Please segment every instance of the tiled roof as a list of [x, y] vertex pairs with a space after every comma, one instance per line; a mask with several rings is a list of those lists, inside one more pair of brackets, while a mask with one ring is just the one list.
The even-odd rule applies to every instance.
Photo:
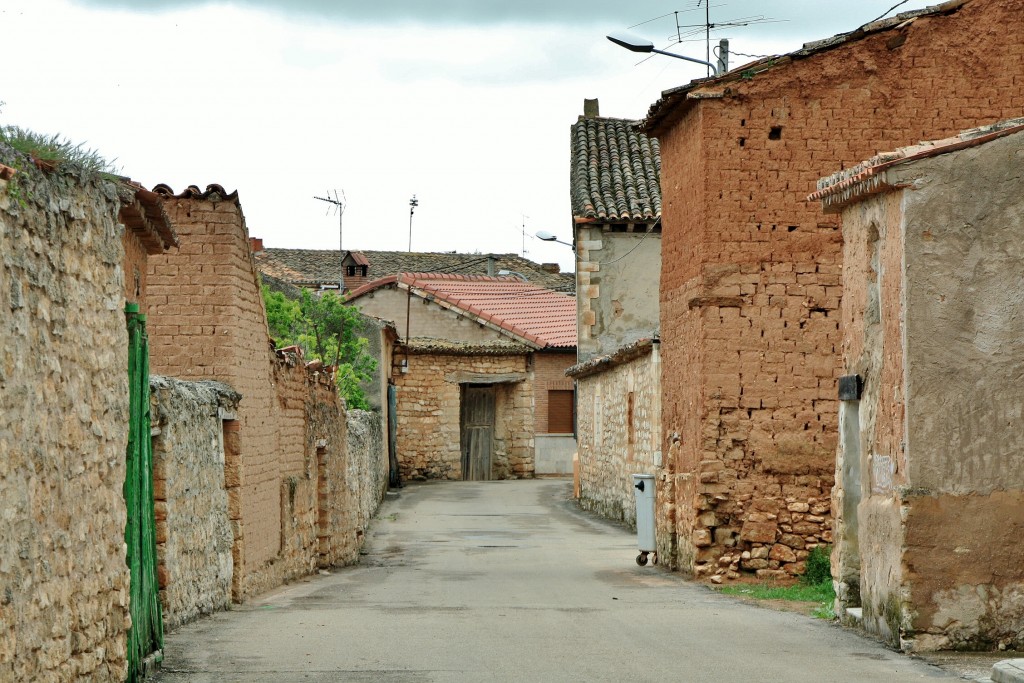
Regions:
[[153, 192], [165, 197], [181, 199], [189, 199], [238, 202], [238, 195], [237, 191], [229, 193], [220, 184], [210, 184], [205, 191], [199, 189], [198, 186], [192, 185], [188, 187], [180, 193], [174, 193], [173, 189], [165, 184], [158, 184], [153, 188]]
[[398, 342], [402, 348], [412, 353], [454, 355], [521, 355], [530, 353], [534, 350], [532, 346], [510, 341], [469, 342], [423, 337], [412, 337], [408, 343]]
[[579, 379], [602, 372], [607, 369], [616, 367], [634, 359], [650, 353], [656, 344], [660, 343], [659, 336], [639, 339], [618, 349], [609, 355], [594, 357], [570, 367], [565, 371], [565, 375], [575, 379]]
[[178, 237], [168, 214], [165, 209], [162, 196], [146, 189], [139, 184], [129, 179], [124, 179], [124, 191], [121, 196], [122, 206], [118, 216], [121, 222], [138, 237], [148, 254], [159, 254], [173, 246], [179, 246]]
[[537, 348], [571, 348], [576, 346], [576, 301], [574, 297], [510, 277], [497, 277], [436, 273], [402, 273], [369, 283], [350, 293], [348, 302], [383, 286], [396, 285], [403, 289], [411, 288], [415, 295], [431, 300], [444, 307], [456, 310]]
[[843, 170], [821, 179], [817, 183], [818, 190], [808, 197], [809, 201], [822, 200], [826, 211], [837, 211], [847, 204], [861, 197], [883, 190], [886, 186], [883, 172], [894, 166], [983, 144], [999, 137], [1024, 132], [1024, 118], [1016, 118], [964, 131], [955, 137], [940, 140], [923, 142], [878, 155], [851, 168]]
[[646, 119], [639, 125], [647, 133], [656, 134], [677, 112], [677, 107], [691, 101], [723, 97], [723, 86], [752, 78], [766, 71], [782, 68], [791, 63], [865, 38], [876, 33], [899, 28], [919, 17], [954, 13], [970, 0], [950, 0], [944, 3], [926, 8], [902, 13], [868, 23], [854, 30], [825, 39], [807, 43], [799, 50], [780, 56], [770, 56], [733, 69], [718, 77], [696, 79], [685, 85], [664, 91], [660, 99], [651, 105]]
[[662, 205], [660, 182], [661, 161], [659, 143], [638, 130], [635, 121], [610, 118], [580, 118], [571, 129], [571, 189], [573, 218], [613, 221], [650, 222], [660, 220]]
[[[486, 275], [488, 267], [488, 255], [427, 252], [411, 252], [361, 250], [351, 252], [354, 258], [357, 253], [365, 257], [369, 266], [368, 279], [372, 281], [402, 272], [432, 272]], [[336, 250], [322, 250], [268, 248], [254, 255], [258, 268], [263, 272], [296, 285], [311, 286], [337, 283], [341, 264], [340, 252]], [[542, 270], [541, 265], [514, 254], [494, 254], [494, 271], [507, 270], [520, 273], [533, 284], [556, 291], [573, 293], [575, 289], [575, 275], [571, 273], [552, 273]]]

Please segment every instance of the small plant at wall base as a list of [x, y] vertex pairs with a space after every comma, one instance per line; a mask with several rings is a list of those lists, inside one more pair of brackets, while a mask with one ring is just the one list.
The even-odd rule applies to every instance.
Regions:
[[329, 365], [337, 366], [335, 375], [339, 393], [345, 398], [348, 408], [370, 409], [362, 385], [370, 379], [377, 366], [376, 360], [367, 353], [369, 341], [357, 334], [360, 327], [360, 314], [355, 307], [345, 305], [335, 293], [328, 292], [316, 298], [307, 290], [303, 290], [298, 300], [290, 299], [280, 292], [273, 292], [266, 285], [262, 289], [270, 333], [279, 346], [299, 345], [308, 359], [318, 359]]
[[812, 549], [806, 560], [806, 568], [798, 583], [791, 585], [777, 585], [771, 582], [749, 585], [726, 586], [721, 589], [722, 593], [750, 598], [761, 601], [772, 600], [818, 604], [808, 612], [816, 618], [827, 619], [835, 619], [833, 608], [835, 598], [834, 587], [832, 582], [830, 560], [831, 546], [823, 545]]

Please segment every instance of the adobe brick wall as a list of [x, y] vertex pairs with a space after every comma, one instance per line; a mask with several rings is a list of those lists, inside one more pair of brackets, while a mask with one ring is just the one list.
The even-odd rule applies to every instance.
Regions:
[[124, 294], [126, 301], [138, 303], [140, 307], [139, 312], [143, 314], [147, 313], [146, 305], [147, 301], [146, 292], [146, 286], [148, 255], [146, 249], [137, 235], [132, 230], [125, 230], [122, 239], [122, 243], [125, 254], [124, 275]]
[[149, 271], [151, 372], [186, 379], [217, 379], [234, 387], [243, 396], [238, 413], [237, 445], [227, 448], [225, 469], [234, 539], [234, 596], [237, 600], [275, 585], [275, 578], [258, 576], [281, 551], [281, 483], [284, 473], [281, 463], [289, 463], [292, 469], [304, 459], [301, 439], [282, 439], [277, 417], [280, 410], [273, 387], [272, 369], [276, 360], [270, 347], [264, 309], [239, 201], [214, 193], [205, 199], [168, 197], [164, 204], [182, 242], [177, 252], [149, 258]]
[[831, 540], [829, 500], [836, 446], [840, 282], [842, 237], [837, 220], [805, 200], [819, 177], [885, 150], [1019, 114], [1024, 110], [1024, 76], [1007, 66], [1024, 60], [1024, 41], [1016, 29], [1024, 8], [1022, 0], [972, 1], [947, 16], [930, 17], [743, 79], [705, 87], [722, 97], [693, 101], [657, 133], [663, 160], [664, 225], [661, 312], [664, 360], [664, 426], [670, 454], [665, 473], [674, 490], [679, 564], [700, 574], [754, 570], [767, 577], [777, 571], [798, 572], [808, 547]]
[[548, 434], [548, 392], [554, 390], [574, 390], [573, 380], [565, 376], [565, 371], [577, 362], [575, 351], [565, 352], [552, 351], [548, 352], [541, 351], [533, 354], [535, 395], [534, 402], [534, 426], [536, 434]]
[[408, 373], [394, 372], [397, 391], [397, 449], [401, 479], [462, 479], [460, 418], [461, 388], [459, 377], [467, 373], [499, 375], [513, 373], [527, 374], [523, 381], [495, 385], [497, 394], [493, 479], [530, 477], [534, 474], [533, 380], [526, 355], [452, 355], [433, 353], [415, 353], [408, 356], [409, 368]]
[[117, 221], [120, 205], [113, 184], [56, 173], [42, 175], [27, 159], [0, 145], [0, 163], [19, 169], [12, 181], [0, 181], [0, 509], [0, 634], [0, 681], [123, 680], [127, 674], [126, 645], [130, 619], [128, 605], [129, 576], [124, 545], [126, 514], [123, 491], [128, 430], [128, 339], [124, 313], [123, 228]]
[[609, 518], [623, 521], [632, 526], [636, 524], [636, 511], [632, 481], [632, 473], [654, 474], [661, 463], [660, 399], [661, 395], [659, 355], [656, 347], [642, 355], [598, 373], [578, 378], [578, 418], [581, 493], [580, 502], [583, 507]]

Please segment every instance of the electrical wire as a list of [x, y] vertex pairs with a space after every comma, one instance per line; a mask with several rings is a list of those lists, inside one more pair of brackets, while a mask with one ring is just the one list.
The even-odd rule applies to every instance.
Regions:
[[878, 17], [863, 25], [870, 24], [883, 18], [895, 9], [908, 2], [910, 0], [903, 0], [890, 8], [888, 10]]

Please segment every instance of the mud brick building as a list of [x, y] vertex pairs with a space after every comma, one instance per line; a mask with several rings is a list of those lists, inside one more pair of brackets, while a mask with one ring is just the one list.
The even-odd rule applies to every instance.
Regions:
[[699, 80], [668, 92], [651, 107], [643, 129], [661, 141], [663, 210], [661, 293], [664, 459], [659, 489], [659, 550], [680, 567], [700, 575], [736, 576], [739, 571], [755, 571], [762, 576], [800, 572], [809, 548], [832, 540], [830, 501], [838, 428], [837, 378], [841, 374], [839, 312], [842, 295], [842, 233], [839, 220], [806, 200], [820, 177], [885, 150], [1019, 115], [1024, 111], [1024, 76], [1016, 66], [1024, 62], [1024, 34], [1020, 29], [1023, 0], [960, 0], [882, 20], [788, 54], [744, 65], [718, 78]]
[[1024, 344], [1020, 332], [1024, 254], [1020, 237], [1024, 222], [1024, 117], [885, 154], [822, 180], [814, 196], [830, 214], [841, 213], [845, 238], [842, 319], [843, 384], [835, 491], [837, 610], [898, 647], [920, 650], [1020, 648], [1023, 616], [1018, 597], [1024, 589], [1024, 555], [1017, 535], [1024, 524], [1024, 439], [1021, 428], [1024, 400], [1018, 381], [1024, 371]]

